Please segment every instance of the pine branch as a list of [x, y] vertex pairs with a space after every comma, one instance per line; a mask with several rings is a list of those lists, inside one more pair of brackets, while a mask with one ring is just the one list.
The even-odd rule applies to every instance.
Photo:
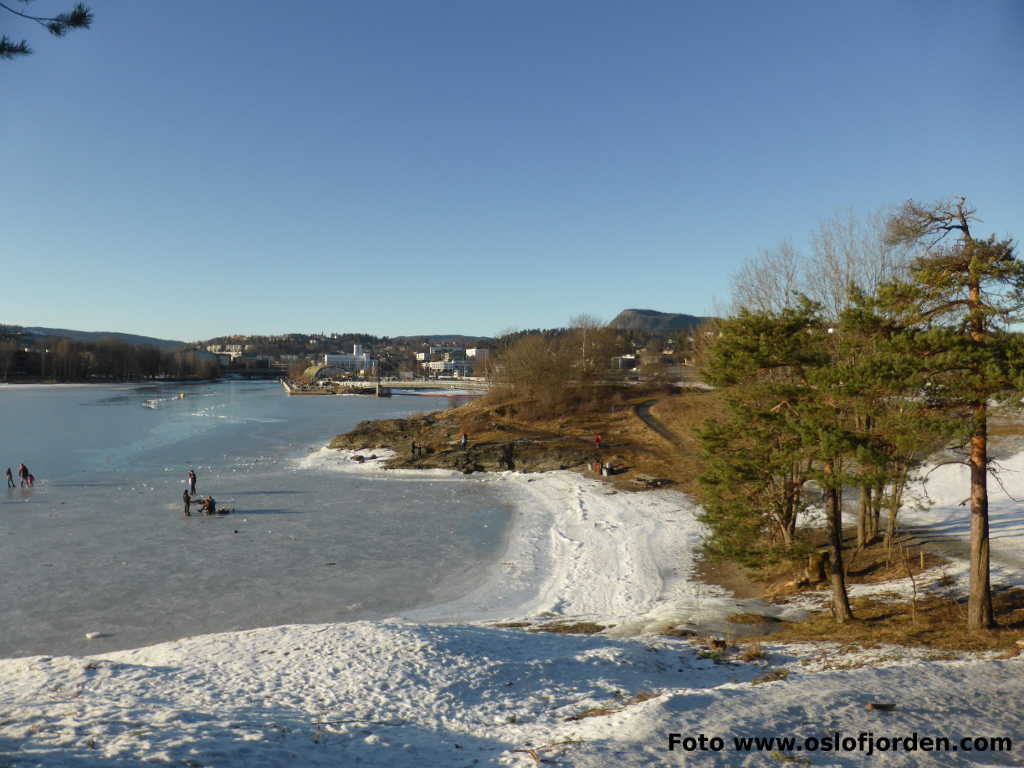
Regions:
[[[4, 2], [0, 2], [0, 10], [4, 10], [16, 16], [36, 23], [45, 28], [52, 35], [56, 37], [64, 37], [71, 29], [89, 29], [94, 18], [91, 9], [81, 3], [77, 3], [70, 11], [51, 17], [32, 15], [19, 10]], [[0, 59], [11, 59], [17, 56], [33, 54], [32, 50], [24, 39], [17, 43], [5, 36], [0, 36]]]
[[16, 43], [5, 35], [0, 36], [0, 58], [5, 59], [12, 59], [20, 55], [29, 55], [33, 52], [28, 45], [26, 39]]
[[20, 11], [0, 1], [0, 8], [20, 17], [33, 21], [45, 27], [56, 36], [63, 36], [68, 29], [81, 28], [89, 28], [93, 20], [92, 11], [82, 3], [77, 3], [69, 12], [60, 14], [54, 17], [37, 16]]

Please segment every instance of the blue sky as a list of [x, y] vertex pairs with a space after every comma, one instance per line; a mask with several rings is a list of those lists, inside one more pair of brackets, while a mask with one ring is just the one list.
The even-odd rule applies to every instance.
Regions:
[[[36, 55], [0, 65], [0, 283], [4, 290], [0, 322], [129, 332], [190, 340], [224, 334], [328, 331], [495, 334], [503, 329], [558, 326], [580, 312], [608, 320], [627, 306], [709, 315], [742, 261], [788, 238], [800, 244], [821, 221], [846, 210], [865, 213], [905, 200], [966, 194], [979, 209], [981, 234], [1024, 235], [1024, 4], [1018, 0], [805, 2], [412, 1], [311, 0], [300, 4], [254, 0], [93, 0], [94, 27], [59, 40], [3, 15], [0, 32], [30, 41]], [[34, 0], [36, 13], [66, 11], [71, 0]]]

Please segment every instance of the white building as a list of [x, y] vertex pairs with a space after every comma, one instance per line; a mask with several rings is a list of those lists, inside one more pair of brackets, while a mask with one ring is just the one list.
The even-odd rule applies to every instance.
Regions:
[[433, 361], [442, 360], [458, 360], [465, 359], [465, 350], [463, 347], [450, 345], [431, 345], [428, 349], [429, 360]]
[[348, 371], [366, 376], [371, 375], [376, 366], [378, 361], [368, 353], [364, 351], [362, 345], [356, 343], [353, 348], [353, 353], [325, 354], [323, 360], [324, 366]]
[[443, 360], [423, 363], [422, 366], [430, 375], [439, 376], [451, 376], [464, 377], [473, 375], [473, 365], [471, 362], [462, 360]]

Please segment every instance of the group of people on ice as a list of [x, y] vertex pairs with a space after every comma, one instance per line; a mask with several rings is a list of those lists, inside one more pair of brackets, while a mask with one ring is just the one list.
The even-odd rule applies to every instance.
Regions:
[[[18, 468], [18, 475], [20, 479], [20, 487], [34, 487], [35, 478], [30, 472], [25, 464], [21, 463]], [[16, 487], [14, 482], [12, 470], [8, 467], [5, 471], [8, 489]]]
[[222, 509], [218, 510], [216, 501], [210, 494], [203, 498], [196, 499], [196, 487], [197, 477], [195, 471], [190, 469], [187, 475], [187, 480], [186, 487], [183, 493], [184, 513], [185, 517], [190, 517], [192, 504], [199, 504], [201, 513], [205, 515], [227, 514], [230, 510], [226, 510]]

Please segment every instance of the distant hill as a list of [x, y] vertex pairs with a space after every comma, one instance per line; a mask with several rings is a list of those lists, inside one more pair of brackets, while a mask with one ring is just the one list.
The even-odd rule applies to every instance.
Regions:
[[94, 332], [65, 329], [38, 327], [24, 327], [23, 333], [38, 337], [61, 337], [76, 341], [99, 341], [105, 339], [113, 339], [130, 345], [151, 346], [166, 350], [178, 349], [186, 344], [182, 341], [161, 339], [133, 334], [114, 332]]
[[655, 333], [665, 334], [694, 328], [713, 318], [676, 313], [668, 313], [647, 309], [626, 309], [619, 313], [610, 323], [610, 327], [626, 330], [640, 330]]

